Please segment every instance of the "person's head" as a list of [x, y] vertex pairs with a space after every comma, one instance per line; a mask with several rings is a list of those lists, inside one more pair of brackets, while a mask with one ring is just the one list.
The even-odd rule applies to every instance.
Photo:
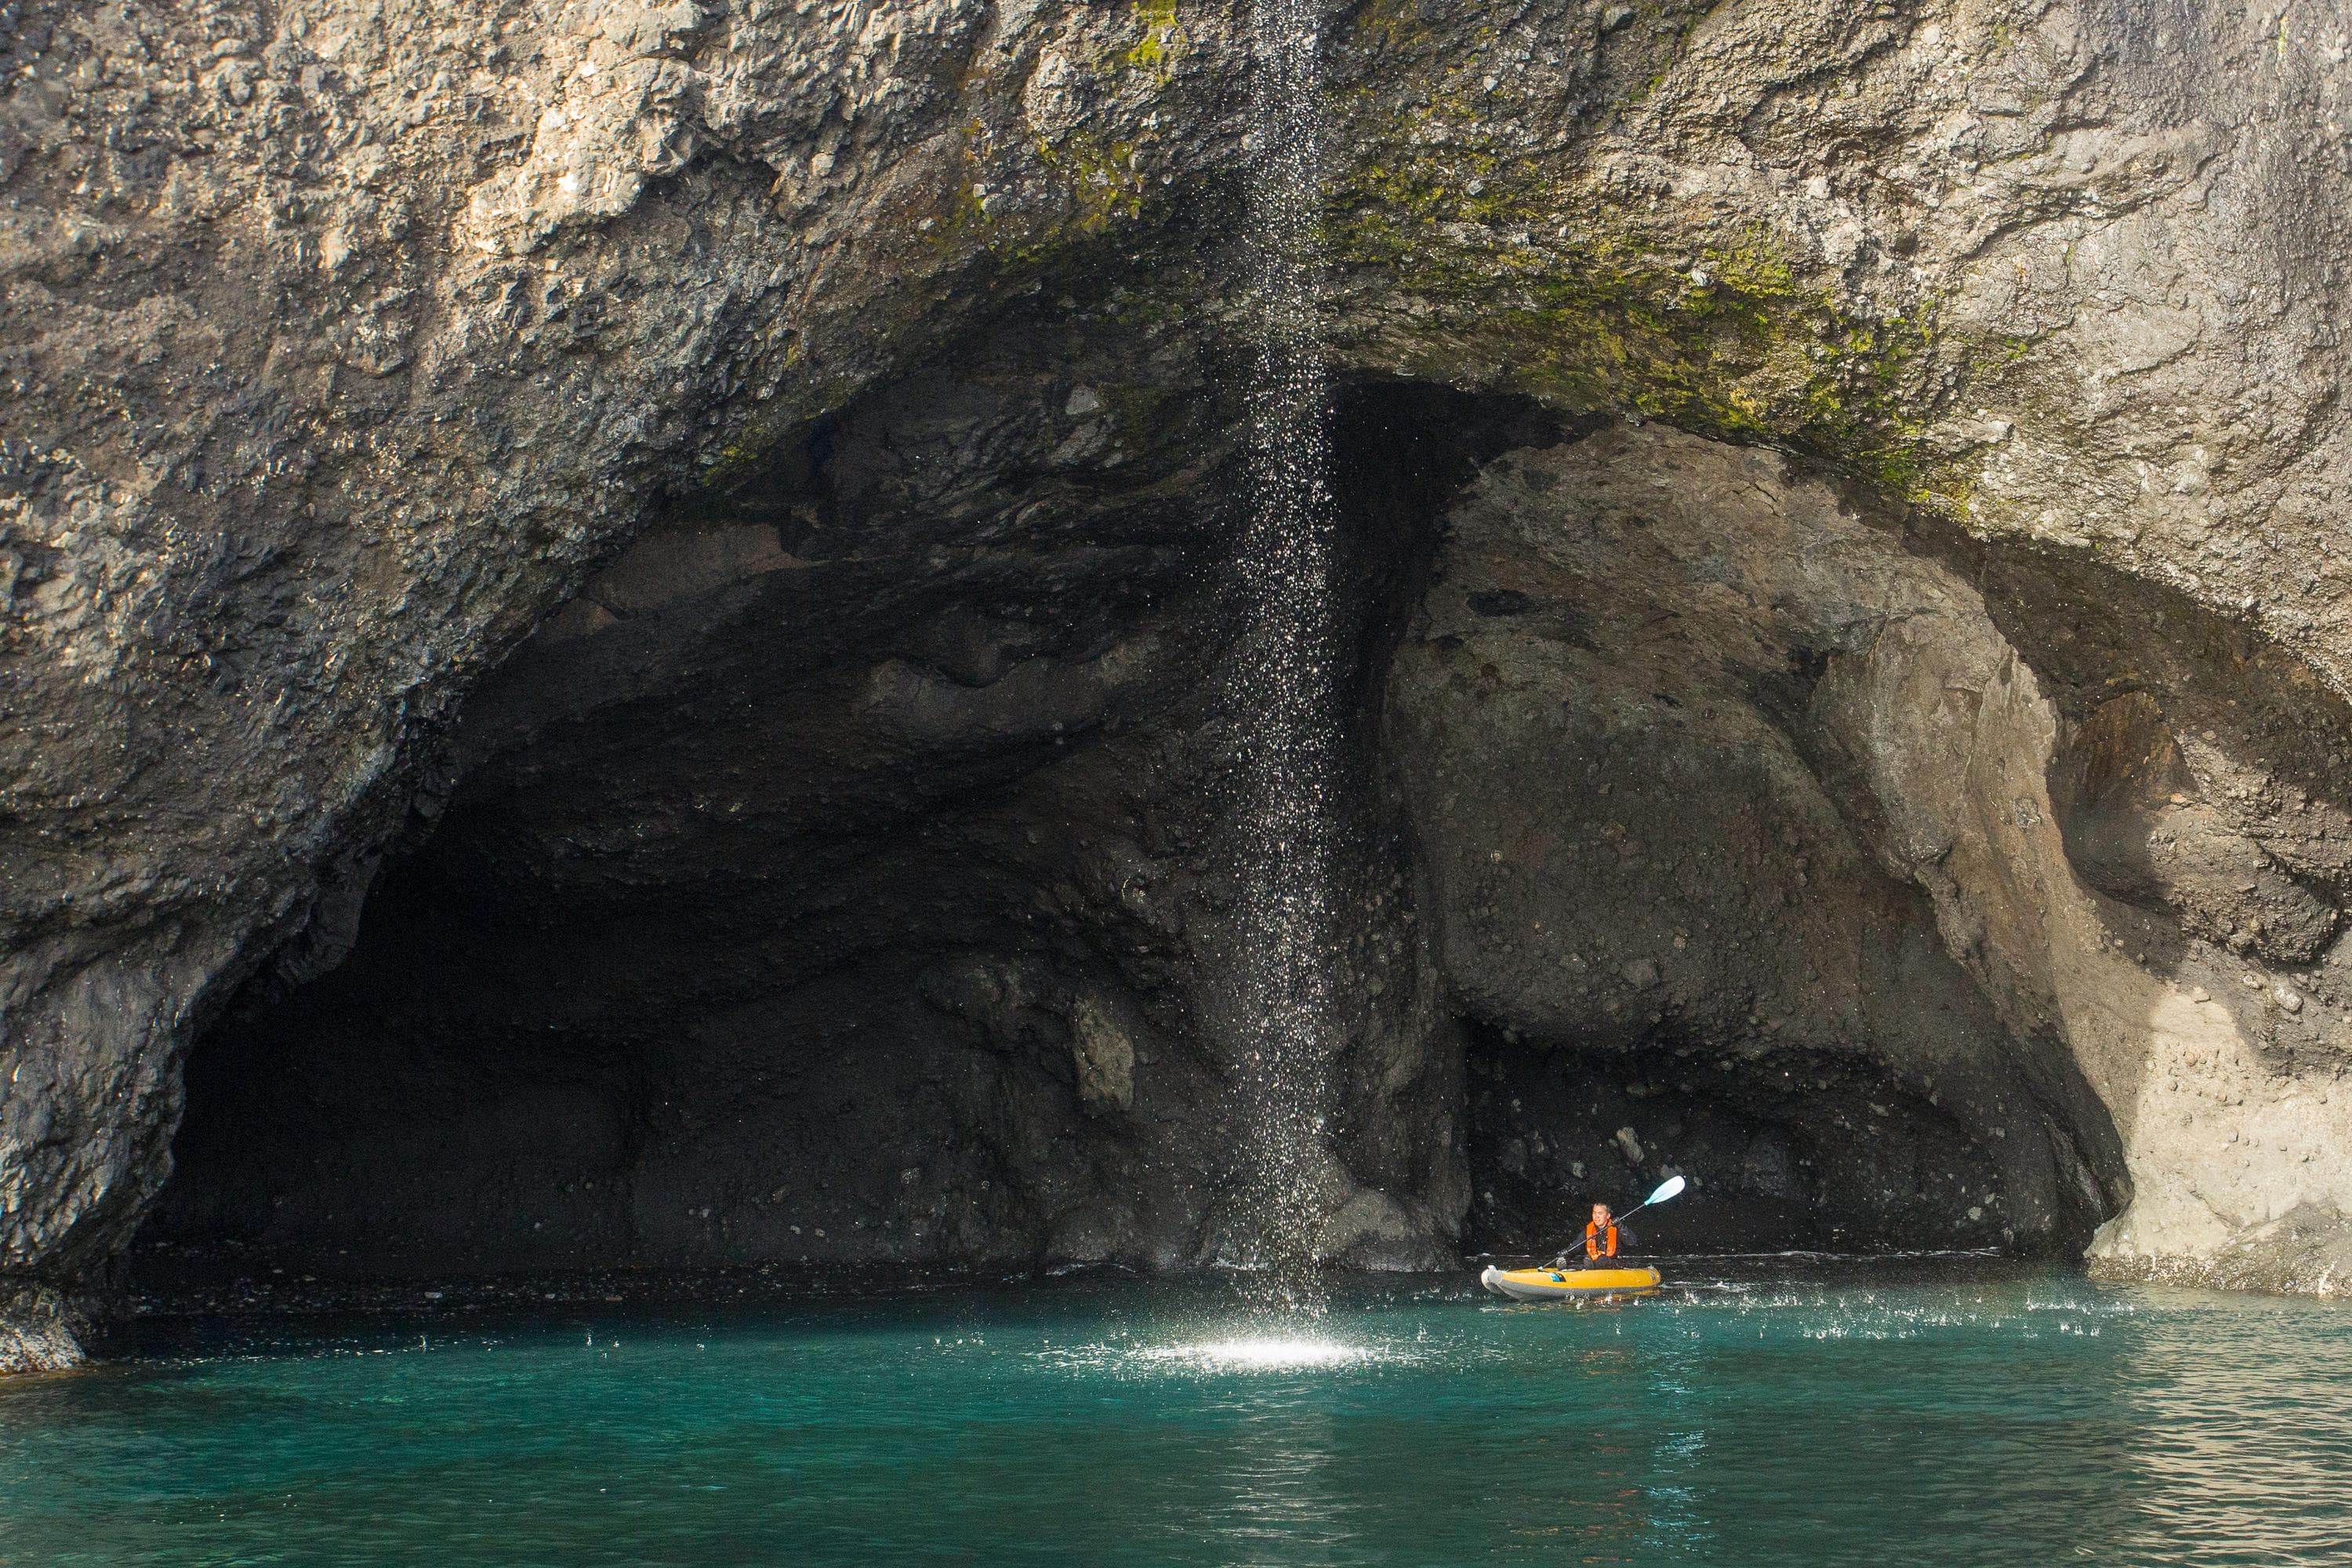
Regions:
[[1591, 1215], [1592, 1223], [1604, 1227], [1612, 1223], [1612, 1217], [1609, 1205], [1604, 1203], [1596, 1203], [1592, 1205]]

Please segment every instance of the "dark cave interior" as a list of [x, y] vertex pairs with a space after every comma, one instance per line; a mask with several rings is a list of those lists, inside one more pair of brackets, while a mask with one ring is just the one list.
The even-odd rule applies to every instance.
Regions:
[[[336, 869], [308, 929], [247, 984], [191, 1055], [174, 1175], [134, 1249], [133, 1277], [173, 1260], [354, 1278], [478, 1277], [593, 1268], [1204, 1266], [1221, 1256], [1233, 1076], [1206, 1031], [1233, 895], [1214, 850], [1233, 714], [1223, 708], [1234, 457], [1211, 376], [1177, 351], [1143, 362], [1017, 321], [953, 362], [855, 405], [722, 502], [686, 507], [602, 571], [472, 698], [418, 787], [402, 838]], [[1886, 711], [1857, 721], [1875, 650], [1771, 584], [1723, 608], [1724, 552], [1794, 558], [1708, 487], [1752, 455], [1682, 436], [1559, 420], [1524, 401], [1396, 381], [1347, 386], [1334, 425], [1348, 689], [1344, 973], [1352, 1046], [1334, 1076], [1333, 1139], [1349, 1179], [1391, 1214], [1334, 1260], [1401, 1266], [1552, 1247], [1596, 1197], [1622, 1205], [1664, 1173], [1694, 1176], [1693, 1196], [1643, 1228], [1659, 1250], [1981, 1247], [2067, 1254], [2122, 1198], [2114, 1129], [2058, 1046], [1947, 949], [1937, 908], [1888, 846], [1904, 826], [1870, 773]], [[2071, 717], [2051, 784], [2088, 881], [2148, 920], [2208, 919], [2189, 871], [2121, 863], [2174, 730], [2266, 700], [2311, 734], [2307, 692], [2241, 659], [2259, 700], [2188, 673], [2115, 710], [2111, 668], [2212, 628], [2151, 637], [2165, 607], [2118, 603], [2101, 652], [2030, 647]], [[1813, 524], [1784, 496], [1779, 513], [1834, 535], [1854, 581], [1924, 594], [1938, 545], [1842, 500]], [[2311, 878], [2284, 878], [2269, 923], [2216, 925], [2251, 942], [2314, 944]], [[1992, 622], [2049, 626], [1978, 562]], [[1940, 744], [1934, 714], [1899, 721]]]

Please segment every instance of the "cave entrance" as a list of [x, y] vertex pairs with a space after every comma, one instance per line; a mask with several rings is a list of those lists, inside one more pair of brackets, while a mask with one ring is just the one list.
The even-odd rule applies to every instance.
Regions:
[[[597, 576], [470, 700], [416, 795], [408, 842], [342, 869], [310, 924], [192, 1055], [177, 1173], [141, 1240], [146, 1257], [227, 1257], [317, 1273], [452, 1276], [593, 1268], [1214, 1262], [1234, 1157], [1225, 1063], [1201, 1022], [1231, 934], [1214, 847], [1232, 715], [1220, 710], [1235, 425], [1202, 365], [1031, 322], [856, 406], [727, 497], [683, 507]], [[1335, 426], [1349, 737], [1343, 972], [1353, 1043], [1335, 1064], [1333, 1258], [1395, 1266], [1559, 1243], [1595, 1198], [1623, 1204], [1673, 1171], [1696, 1187], [1653, 1231], [1675, 1248], [1990, 1247], [2070, 1254], [2126, 1199], [2116, 1133], [2032, 972], [2036, 956], [2086, 937], [2004, 889], [2071, 880], [2046, 718], [2021, 694], [2017, 650], [1979, 594], [1885, 514], [1778, 457], [1654, 427], [1556, 421], [1522, 401], [1395, 382], [1348, 389]]]
[[[596, 576], [475, 694], [424, 773], [404, 842], [341, 870], [310, 921], [192, 1052], [175, 1174], [139, 1240], [140, 1268], [273, 1268], [331, 1278], [459, 1278], [617, 1267], [666, 1269], [866, 1263], [988, 1268], [1105, 1259], [1167, 1268], [1212, 1259], [1233, 1156], [1221, 1068], [1196, 1019], [1202, 973], [1223, 961], [1213, 833], [1228, 717], [1218, 711], [1231, 426], [1194, 364], [1110, 363], [1095, 345], [1031, 322], [852, 409], [720, 504], [686, 506]], [[1483, 458], [1552, 429], [1525, 404], [1404, 384], [1348, 390], [1337, 424], [1349, 668], [1366, 882], [1399, 879], [1368, 742], [1386, 658], [1427, 573], [1430, 518]], [[1456, 1153], [1441, 1130], [1452, 1110], [1459, 1058], [1424, 1029], [1425, 1091], [1353, 1122], [1376, 1182], [1425, 1191]], [[1360, 1228], [1427, 1257], [1428, 1209], [1371, 1204]]]

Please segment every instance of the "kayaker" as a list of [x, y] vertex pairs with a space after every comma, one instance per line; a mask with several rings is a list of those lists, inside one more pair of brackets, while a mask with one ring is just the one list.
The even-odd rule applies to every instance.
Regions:
[[[1480, 1273], [1480, 1283], [1488, 1292], [1520, 1301], [1569, 1299], [1612, 1300], [1654, 1293], [1662, 1281], [1658, 1269], [1648, 1266], [1622, 1266], [1615, 1261], [1620, 1247], [1638, 1247], [1638, 1240], [1604, 1203], [1595, 1203], [1582, 1238], [1584, 1255], [1570, 1270], [1575, 1243], [1545, 1266], [1506, 1269], [1488, 1265]], [[1675, 1173], [1628, 1214], [1637, 1214], [1679, 1196], [1690, 1184], [1684, 1175]]]
[[[1594, 1203], [1583, 1238], [1584, 1264], [1616, 1258], [1621, 1243], [1626, 1246], [1638, 1245], [1631, 1231], [1618, 1225], [1606, 1203]], [[1551, 1267], [1557, 1269], [1568, 1267], [1570, 1253], [1564, 1252], [1554, 1259]]]

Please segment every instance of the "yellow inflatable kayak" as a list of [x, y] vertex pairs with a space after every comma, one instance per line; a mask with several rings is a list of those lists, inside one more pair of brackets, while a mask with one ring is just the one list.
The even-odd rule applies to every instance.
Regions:
[[1537, 1268], [1505, 1270], [1489, 1266], [1480, 1275], [1482, 1286], [1492, 1293], [1524, 1301], [1549, 1300], [1612, 1300], [1654, 1294], [1661, 1285], [1661, 1276], [1654, 1268]]

